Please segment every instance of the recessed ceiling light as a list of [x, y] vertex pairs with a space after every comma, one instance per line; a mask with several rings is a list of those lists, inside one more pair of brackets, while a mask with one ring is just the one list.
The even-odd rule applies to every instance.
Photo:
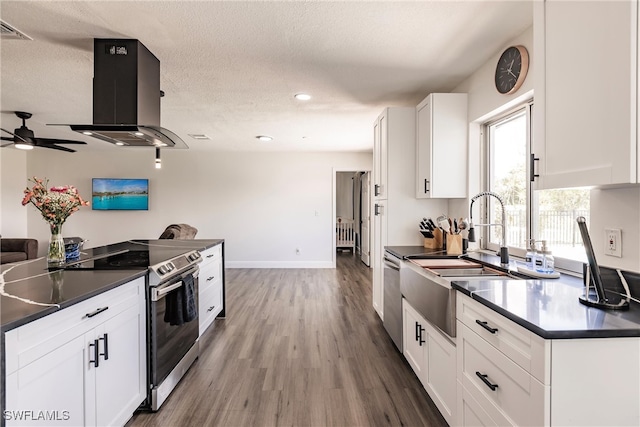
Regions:
[[299, 100], [306, 101], [311, 99], [311, 97], [309, 94], [303, 93], [299, 93], [293, 96]]
[[204, 134], [187, 134], [191, 137], [197, 140], [210, 140], [210, 137]]
[[255, 137], [261, 141], [266, 142], [272, 141], [273, 139], [272, 137], [264, 135], [260, 135]]

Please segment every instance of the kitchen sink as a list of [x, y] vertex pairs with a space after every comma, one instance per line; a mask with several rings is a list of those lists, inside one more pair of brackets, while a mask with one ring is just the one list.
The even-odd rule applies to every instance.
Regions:
[[[400, 280], [400, 286], [403, 297], [427, 320], [453, 339], [456, 335], [456, 291], [451, 286], [451, 282], [456, 281], [485, 280], [500, 280], [523, 279], [515, 275], [477, 263], [467, 261], [467, 266], [461, 261], [456, 264], [443, 262], [432, 267], [424, 263], [408, 262], [406, 268], [401, 269]], [[450, 268], [441, 268], [446, 264]]]

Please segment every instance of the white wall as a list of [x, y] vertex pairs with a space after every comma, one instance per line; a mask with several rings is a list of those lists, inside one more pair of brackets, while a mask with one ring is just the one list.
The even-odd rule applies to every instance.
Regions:
[[[130, 148], [119, 151], [79, 152], [73, 154], [37, 149], [27, 154], [27, 173], [6, 175], [3, 168], [3, 200], [5, 184], [12, 190], [25, 188], [27, 176], [48, 177], [51, 185], [75, 185], [83, 197], [90, 199], [92, 177], [150, 178], [149, 211], [93, 211], [89, 208], [83, 208], [68, 219], [63, 228], [63, 235], [89, 238], [88, 246], [92, 247], [134, 238], [157, 238], [170, 223], [188, 223], [198, 228], [197, 238], [225, 238], [227, 267], [331, 267], [333, 251], [333, 190], [334, 168], [345, 170], [371, 170], [372, 153], [204, 153], [187, 150], [163, 150], [162, 155], [163, 169], [155, 170], [153, 149]], [[26, 212], [29, 235], [39, 239], [42, 253], [48, 239], [49, 228], [33, 207], [20, 207], [20, 198], [11, 197], [2, 207], [3, 212]], [[300, 248], [300, 255], [296, 255], [296, 248]]]
[[26, 213], [27, 207], [21, 206], [21, 201], [24, 195], [23, 192], [27, 184], [26, 180], [27, 176], [27, 153], [10, 147], [0, 149], [0, 235], [7, 237], [21, 238], [28, 237], [27, 218]]

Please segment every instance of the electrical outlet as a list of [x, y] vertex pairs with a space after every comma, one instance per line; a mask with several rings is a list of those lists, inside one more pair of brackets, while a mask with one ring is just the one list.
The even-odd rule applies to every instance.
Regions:
[[621, 233], [621, 229], [605, 229], [605, 234], [604, 251], [605, 255], [607, 255], [621, 258], [622, 256], [621, 247], [622, 249]]
[[297, 249], [294, 251], [296, 251], [296, 255], [300, 255], [301, 252], [299, 248], [295, 248]]

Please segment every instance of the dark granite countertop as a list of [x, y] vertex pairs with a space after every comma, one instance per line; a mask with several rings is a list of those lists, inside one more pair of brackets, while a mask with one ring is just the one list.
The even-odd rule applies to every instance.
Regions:
[[452, 282], [452, 287], [538, 335], [546, 339], [592, 338], [615, 337], [640, 337], [640, 305], [632, 301], [629, 311], [604, 310], [583, 305], [577, 300], [584, 292], [581, 279], [563, 275], [560, 279], [531, 280], [480, 280]]
[[[0, 289], [2, 290], [0, 300], [0, 311], [1, 331], [4, 332], [80, 302], [140, 277], [145, 277], [148, 268], [141, 266], [131, 266], [124, 268], [104, 270], [90, 270], [74, 269], [48, 271], [45, 257], [19, 263], [0, 265]], [[89, 249], [82, 251], [80, 260], [122, 249], [138, 250], [142, 247], [148, 247], [156, 258], [166, 256], [170, 258], [192, 250], [203, 250], [222, 243], [222, 239], [199, 239], [195, 240], [135, 240]]]
[[384, 249], [400, 259], [417, 258], [441, 257], [446, 258], [456, 258], [459, 256], [450, 255], [446, 255], [446, 252], [441, 249], [431, 249], [425, 248], [421, 246], [385, 246]]

